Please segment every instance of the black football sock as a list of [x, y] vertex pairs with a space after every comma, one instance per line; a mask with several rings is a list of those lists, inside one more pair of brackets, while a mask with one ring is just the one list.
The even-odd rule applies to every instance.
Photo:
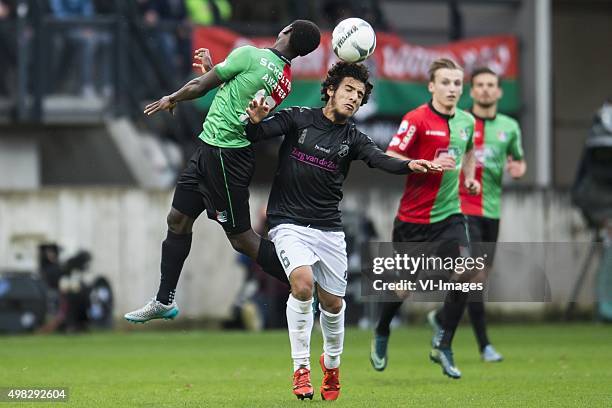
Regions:
[[400, 308], [403, 302], [384, 302], [380, 318], [375, 331], [377, 335], [384, 336], [390, 336], [390, 325], [392, 320], [395, 316], [397, 312]]
[[435, 320], [438, 325], [439, 326], [441, 327], [444, 320], [443, 313], [443, 308], [440, 308], [436, 310], [435, 315]]
[[159, 289], [156, 298], [159, 302], [167, 305], [173, 302], [177, 284], [183, 267], [184, 262], [190, 251], [192, 239], [192, 233], [184, 234], [176, 234], [168, 230], [166, 239], [162, 242], [161, 267], [161, 277]]
[[442, 322], [443, 333], [438, 348], [450, 348], [457, 327], [462, 317], [469, 294], [461, 291], [449, 291], [446, 296], [442, 312], [443, 319]]
[[285, 272], [276, 253], [275, 247], [272, 241], [262, 238], [260, 244], [256, 262], [261, 266], [263, 271], [267, 274], [288, 285], [289, 285], [289, 281]]
[[487, 335], [484, 303], [481, 301], [477, 302], [468, 302], [468, 313], [470, 318], [474, 333], [478, 342], [480, 353], [489, 344], [489, 340]]

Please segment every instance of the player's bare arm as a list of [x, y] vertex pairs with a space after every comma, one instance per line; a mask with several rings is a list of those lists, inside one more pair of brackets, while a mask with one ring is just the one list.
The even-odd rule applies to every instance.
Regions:
[[444, 170], [443, 166], [439, 165], [434, 162], [422, 159], [412, 159], [405, 156], [400, 153], [391, 150], [387, 150], [386, 153], [388, 156], [396, 158], [403, 160], [410, 160], [408, 166], [413, 172], [418, 173], [423, 173], [432, 172], [436, 173]]
[[454, 170], [456, 167], [456, 162], [454, 158], [448, 154], [447, 153], [443, 153], [433, 160], [433, 164], [434, 163], [440, 166], [445, 170]]
[[429, 172], [438, 173], [443, 171], [443, 167], [439, 165], [427, 160], [421, 159], [413, 159], [408, 163], [408, 167], [414, 172], [419, 173], [427, 173]]
[[201, 48], [196, 51], [194, 57], [198, 62], [192, 65], [199, 67], [205, 74], [191, 80], [177, 91], [170, 95], [165, 96], [158, 100], [146, 106], [144, 112], [145, 114], [150, 115], [154, 114], [160, 111], [166, 110], [172, 113], [178, 102], [195, 99], [201, 97], [211, 90], [219, 86], [223, 82], [212, 68], [212, 62], [208, 49]]
[[462, 170], [465, 177], [464, 185], [468, 189], [469, 193], [475, 195], [479, 193], [481, 188], [480, 184], [475, 178], [476, 160], [475, 156], [474, 149], [470, 149], [465, 153], [462, 166]]

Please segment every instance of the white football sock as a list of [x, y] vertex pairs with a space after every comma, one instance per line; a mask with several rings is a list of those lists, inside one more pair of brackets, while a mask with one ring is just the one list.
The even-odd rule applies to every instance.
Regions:
[[320, 325], [322, 330], [324, 342], [323, 346], [325, 367], [330, 369], [339, 367], [340, 363], [340, 356], [343, 350], [344, 330], [344, 318], [346, 305], [343, 299], [341, 311], [337, 314], [333, 314], [326, 311], [319, 304], [320, 314]]
[[301, 367], [310, 368], [310, 338], [313, 325], [312, 298], [306, 301], [301, 301], [295, 298], [290, 293], [287, 303], [286, 313], [289, 336], [291, 347], [291, 353], [294, 363], [294, 372]]

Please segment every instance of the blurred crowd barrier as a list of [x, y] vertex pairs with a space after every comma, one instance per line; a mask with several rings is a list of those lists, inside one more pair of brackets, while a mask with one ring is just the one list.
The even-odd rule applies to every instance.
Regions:
[[[171, 202], [172, 192], [129, 189], [65, 189], [60, 188], [26, 192], [0, 192], [0, 269], [20, 267], [35, 270], [36, 247], [43, 242], [53, 241], [62, 242], [65, 248], [88, 248], [92, 255], [91, 272], [108, 278], [115, 296], [115, 314], [118, 318], [126, 311], [138, 307], [155, 293], [159, 279], [160, 247], [166, 229], [165, 218]], [[567, 193], [533, 191], [529, 192], [510, 192], [506, 194], [503, 209], [500, 242], [567, 242], [570, 253], [559, 269], [556, 281], [561, 283], [552, 288], [554, 299], [569, 299], [586, 254], [580, 251], [591, 238], [581, 217], [571, 206]], [[183, 270], [177, 293], [184, 317], [219, 319], [228, 318], [245, 276], [244, 270], [219, 225], [202, 218], [196, 223], [192, 250]], [[390, 237], [393, 219], [399, 199], [399, 193], [383, 194], [375, 189], [345, 192], [345, 207], [362, 209], [373, 222], [380, 241], [386, 241]], [[490, 307], [521, 311], [542, 311], [547, 305], [542, 303], [492, 303]], [[251, 198], [252, 219], [256, 219], [255, 211], [266, 203], [268, 188], [253, 188]], [[594, 299], [592, 273], [577, 300], [581, 306], [592, 306]], [[502, 274], [512, 274], [518, 264], [508, 262], [498, 266]], [[418, 308], [427, 304], [414, 304]]]

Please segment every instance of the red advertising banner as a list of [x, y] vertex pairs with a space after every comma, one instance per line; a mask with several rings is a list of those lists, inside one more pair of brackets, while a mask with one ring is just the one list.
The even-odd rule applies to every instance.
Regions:
[[[377, 47], [373, 56], [368, 60], [368, 64], [374, 63], [378, 79], [396, 81], [427, 82], [427, 69], [432, 61], [441, 57], [451, 58], [464, 67], [467, 75], [476, 67], [488, 66], [504, 79], [517, 80], [518, 68], [518, 48], [517, 39], [513, 36], [498, 36], [475, 38], [433, 47], [424, 47], [410, 44], [394, 34], [379, 32], [377, 36]], [[205, 47], [211, 51], [213, 62], [217, 63], [224, 59], [231, 50], [237, 47], [248, 44], [260, 47], [272, 46], [275, 39], [271, 37], [261, 37], [247, 38], [226, 29], [215, 27], [200, 27], [193, 31], [193, 44], [195, 48]], [[292, 65], [293, 79], [322, 79], [329, 66], [337, 59], [331, 50], [331, 33], [324, 31], [319, 48], [307, 56], [297, 58]]]
[[[518, 80], [519, 55], [517, 38], [510, 36], [498, 36], [475, 38], [432, 47], [424, 47], [410, 44], [395, 34], [380, 32], [377, 35], [377, 46], [375, 54], [364, 62], [369, 67], [374, 85], [374, 93], [368, 106], [376, 114], [390, 116], [400, 116], [430, 99], [427, 87], [428, 76], [427, 71], [431, 61], [441, 57], [452, 58], [464, 67], [467, 78], [476, 67], [487, 66], [500, 75], [505, 96], [500, 102], [500, 111], [511, 114], [519, 111], [521, 104]], [[331, 48], [331, 33], [324, 31], [320, 47], [312, 53], [304, 57], [297, 57], [292, 64], [292, 91], [283, 106], [320, 106], [320, 85], [328, 69], [337, 60]], [[221, 62], [233, 48], [248, 44], [260, 47], [268, 47], [273, 45], [275, 38], [271, 37], [246, 38], [226, 29], [215, 27], [201, 27], [194, 30], [193, 45], [197, 48], [204, 47], [210, 49], [214, 64]], [[469, 92], [464, 91], [458, 106], [465, 109], [470, 106]], [[207, 109], [212, 99], [212, 94], [200, 100], [199, 105], [203, 110]]]

